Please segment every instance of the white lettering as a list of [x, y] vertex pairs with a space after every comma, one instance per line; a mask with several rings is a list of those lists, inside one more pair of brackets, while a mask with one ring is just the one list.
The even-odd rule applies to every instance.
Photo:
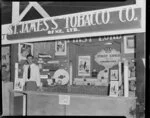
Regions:
[[46, 28], [44, 30], [44, 28], [41, 30], [46, 31], [49, 29], [49, 25], [47, 23], [45, 19], [43, 22]]
[[65, 28], [69, 28], [69, 17], [66, 17], [66, 24]]
[[14, 25], [14, 34], [15, 34], [19, 33], [17, 31], [17, 25]]
[[55, 27], [50, 28], [53, 29], [53, 30], [58, 28], [58, 24], [56, 23], [54, 19], [51, 20]]
[[[132, 22], [135, 16], [135, 12], [133, 8], [128, 8], [126, 11], [126, 17], [127, 21], [131, 22], [131, 20]], [[131, 18], [129, 18], [129, 12], [131, 9]]]
[[85, 26], [84, 21], [84, 15], [78, 15], [78, 23], [77, 27]]
[[13, 31], [12, 26], [11, 24], [8, 28], [8, 33], [9, 35], [13, 34]]
[[40, 27], [42, 24], [40, 20], [39, 21], [38, 19], [37, 26], [37, 31], [43, 31], [39, 28], [42, 28]]
[[123, 14], [123, 10], [120, 10], [119, 13], [119, 18], [121, 22], [126, 22], [125, 18], [124, 20], [122, 15]]
[[20, 33], [24, 33], [24, 23], [21, 25], [22, 29], [21, 31], [20, 29]]
[[88, 26], [91, 26], [89, 15], [86, 15], [85, 20], [85, 24], [88, 24]]
[[[105, 25], [106, 24], [109, 22], [110, 18], [110, 13], [108, 12], [106, 12], [106, 17], [105, 15], [105, 12], [102, 12], [102, 21]], [[106, 19], [105, 21], [105, 16], [106, 18]]]
[[31, 33], [32, 29], [35, 33], [36, 31], [36, 25], [34, 21], [33, 24], [32, 22], [29, 30]]
[[71, 27], [76, 27], [77, 25], [77, 17], [76, 16], [72, 16], [71, 18], [70, 16], [70, 23]]
[[94, 16], [93, 15], [95, 14], [91, 14], [90, 17], [90, 21], [92, 25], [97, 25], [95, 24], [97, 23], [94, 24]]
[[99, 17], [100, 13], [96, 13], [95, 19], [97, 24], [99, 25], [102, 24], [99, 20]]

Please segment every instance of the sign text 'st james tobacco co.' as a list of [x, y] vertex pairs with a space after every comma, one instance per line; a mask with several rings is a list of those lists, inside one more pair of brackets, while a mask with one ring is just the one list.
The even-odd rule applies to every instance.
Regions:
[[78, 34], [92, 32], [100, 32], [116, 30], [139, 28], [141, 27], [139, 21], [140, 23], [141, 13], [141, 8], [128, 8], [124, 9], [113, 11], [102, 10], [98, 10], [90, 12], [85, 12], [68, 15], [61, 16], [57, 17], [40, 19], [36, 20], [21, 22], [17, 24], [12, 24], [9, 26], [7, 38], [8, 40], [21, 39], [28, 37], [29, 38], [52, 36], [59, 36], [69, 34]]

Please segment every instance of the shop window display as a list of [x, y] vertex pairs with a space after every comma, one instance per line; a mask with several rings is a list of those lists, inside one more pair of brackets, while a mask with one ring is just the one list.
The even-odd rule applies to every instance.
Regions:
[[[35, 57], [35, 61], [38, 65], [40, 69], [40, 74], [41, 82], [43, 87], [43, 91], [54, 92], [76, 93], [83, 94], [93, 94], [109, 96], [124, 96], [124, 67], [123, 69], [124, 63], [123, 59], [128, 60], [129, 64], [128, 63], [129, 71], [128, 76], [129, 82], [129, 90], [133, 93], [129, 92], [129, 96], [135, 96], [135, 83], [136, 85], [135, 73], [134, 54], [133, 52], [130, 60], [126, 55], [124, 51], [124, 45], [125, 39], [123, 35], [118, 36], [93, 37], [85, 38], [73, 39], [58, 41], [45, 42], [39, 43], [33, 43], [28, 45], [32, 46], [33, 44], [33, 54], [36, 58]], [[38, 45], [42, 45], [46, 52], [43, 52], [42, 46], [38, 50]], [[19, 70], [19, 78], [21, 78], [21, 69]], [[19, 68], [21, 67], [22, 61], [19, 61]], [[64, 48], [61, 50], [57, 48], [59, 48]], [[36, 53], [34, 50], [36, 48]]]

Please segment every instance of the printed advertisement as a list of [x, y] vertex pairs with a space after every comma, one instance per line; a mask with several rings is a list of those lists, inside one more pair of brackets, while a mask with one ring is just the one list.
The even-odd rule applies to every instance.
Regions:
[[2, 53], [1, 57], [2, 61], [1, 63], [2, 65], [2, 80], [5, 81], [9, 81], [10, 79], [10, 47], [9, 46], [5, 46], [0, 49], [2, 49]]
[[78, 59], [78, 76], [90, 76], [91, 70], [91, 60], [90, 56], [79, 56]]
[[108, 48], [103, 49], [95, 55], [95, 61], [100, 65], [104, 66], [106, 68], [110, 68], [117, 64], [118, 64], [118, 63], [120, 59], [120, 51], [118, 51], [114, 49], [108, 47]]

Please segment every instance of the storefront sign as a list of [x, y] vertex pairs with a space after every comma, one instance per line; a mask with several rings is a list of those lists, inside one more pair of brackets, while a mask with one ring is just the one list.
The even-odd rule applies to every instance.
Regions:
[[101, 50], [100, 52], [95, 55], [95, 61], [100, 65], [104, 66], [106, 68], [110, 68], [117, 64], [118, 64], [118, 63], [120, 59], [120, 52], [114, 49], [108, 48]]
[[[121, 30], [136, 29], [141, 28], [141, 23], [140, 25], [141, 17], [141, 8], [127, 7], [126, 8], [118, 9], [111, 11], [108, 9], [103, 10], [99, 10], [88, 12], [78, 13], [69, 15], [65, 15], [57, 17], [47, 18], [30, 21], [21, 22], [18, 24], [14, 24], [9, 25], [7, 38], [8, 40], [12, 40], [28, 38], [36, 38], [50, 36], [60, 36], [65, 35], [86, 33], [110, 31], [117, 30]], [[6, 38], [6, 34], [5, 36], [1, 36]]]

